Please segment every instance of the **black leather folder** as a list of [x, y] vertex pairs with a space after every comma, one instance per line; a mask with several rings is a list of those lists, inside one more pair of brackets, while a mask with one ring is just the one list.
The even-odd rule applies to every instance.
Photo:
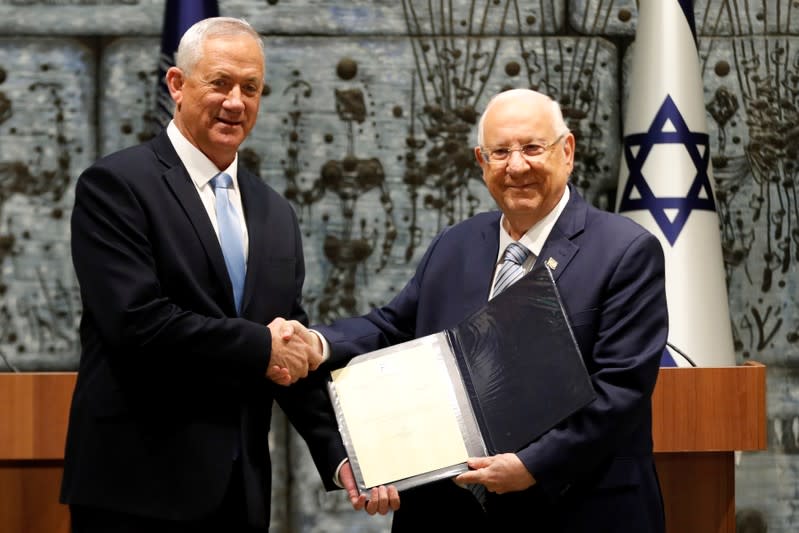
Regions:
[[[452, 409], [458, 423], [468, 456], [491, 455], [520, 450], [594, 399], [595, 394], [551, 272], [544, 263], [536, 265], [532, 271], [455, 327], [434, 335], [355, 357], [345, 368], [391, 354], [402, 357], [402, 352], [432, 342], [447, 371], [441, 386], [451, 387]], [[372, 487], [364, 483], [362, 468], [370, 468], [358, 459], [358, 442], [353, 441], [350, 425], [364, 422], [349, 419], [340, 402], [335, 371], [329, 388], [341, 431], [360, 490], [365, 493]], [[464, 460], [393, 479], [381, 479], [380, 484], [394, 484], [401, 490], [458, 474], [469, 469]], [[374, 402], [374, 409], [381, 409], [385, 402], [403, 400], [383, 398]], [[407, 390], [413, 390], [413, 374], [409, 373]], [[370, 434], [368, 439], [372, 447], [379, 436]], [[426, 434], [420, 438], [435, 439], [436, 434]], [[385, 461], [400, 461], [401, 457], [387, 457]], [[387, 440], [382, 443], [387, 448], [395, 442]]]
[[479, 311], [448, 332], [448, 337], [487, 450], [490, 455], [518, 451], [593, 399], [595, 394], [550, 269], [543, 263], [538, 265], [527, 275], [490, 301]]

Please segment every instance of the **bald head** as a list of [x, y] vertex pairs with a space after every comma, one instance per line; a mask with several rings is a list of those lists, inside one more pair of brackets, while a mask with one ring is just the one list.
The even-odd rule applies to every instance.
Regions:
[[558, 103], [547, 95], [530, 89], [523, 89], [513, 89], [501, 92], [493, 96], [486, 105], [485, 109], [478, 123], [477, 142], [478, 146], [484, 146], [484, 132], [486, 116], [490, 113], [492, 108], [497, 104], [505, 104], [523, 106], [527, 106], [539, 113], [546, 115], [546, 119], [550, 121], [553, 130], [563, 132], [568, 130], [560, 107]]

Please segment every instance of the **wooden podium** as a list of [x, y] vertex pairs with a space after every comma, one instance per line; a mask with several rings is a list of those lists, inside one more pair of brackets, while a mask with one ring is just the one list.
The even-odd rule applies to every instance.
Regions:
[[[765, 368], [762, 364], [751, 362], [741, 366], [716, 368], [661, 368], [653, 398], [653, 434], [658, 470], [664, 493], [668, 533], [735, 533], [735, 488], [734, 451], [766, 450]], [[43, 373], [0, 374], [0, 532], [27, 533], [69, 533], [69, 517], [67, 507], [58, 503], [68, 412], [76, 377], [75, 372]]]
[[17, 533], [66, 533], [70, 532], [68, 508], [58, 502], [63, 466], [63, 455], [69, 408], [76, 378], [75, 372], [60, 373], [0, 373], [0, 532]]
[[767, 449], [766, 434], [766, 379], [765, 366], [756, 362], [748, 362], [740, 367], [661, 368], [653, 397], [653, 434], [656, 462], [663, 491], [668, 533], [735, 533], [735, 452]]

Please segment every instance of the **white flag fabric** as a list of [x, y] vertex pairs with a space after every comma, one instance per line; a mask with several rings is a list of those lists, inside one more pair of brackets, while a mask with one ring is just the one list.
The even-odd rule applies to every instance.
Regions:
[[640, 0], [636, 35], [630, 72], [629, 94], [625, 111], [623, 152], [621, 161], [617, 202], [617, 211], [641, 224], [660, 239], [666, 258], [666, 283], [669, 312], [669, 348], [662, 361], [662, 366], [731, 366], [735, 363], [718, 214], [716, 208], [707, 124], [691, 0]]

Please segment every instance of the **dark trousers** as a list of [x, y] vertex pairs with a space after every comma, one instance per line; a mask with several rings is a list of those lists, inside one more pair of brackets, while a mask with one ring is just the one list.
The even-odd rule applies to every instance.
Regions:
[[429, 484], [420, 486], [402, 492], [400, 496], [400, 509], [394, 512], [391, 533], [425, 533], [429, 532], [486, 533], [500, 533], [491, 528], [486, 515], [477, 500], [471, 492], [458, 486], [450, 478]]
[[220, 507], [201, 519], [189, 521], [174, 521], [136, 515], [81, 505], [70, 505], [72, 533], [264, 533], [267, 529], [251, 527], [247, 523], [247, 510], [240, 464], [236, 462], [228, 489]]

